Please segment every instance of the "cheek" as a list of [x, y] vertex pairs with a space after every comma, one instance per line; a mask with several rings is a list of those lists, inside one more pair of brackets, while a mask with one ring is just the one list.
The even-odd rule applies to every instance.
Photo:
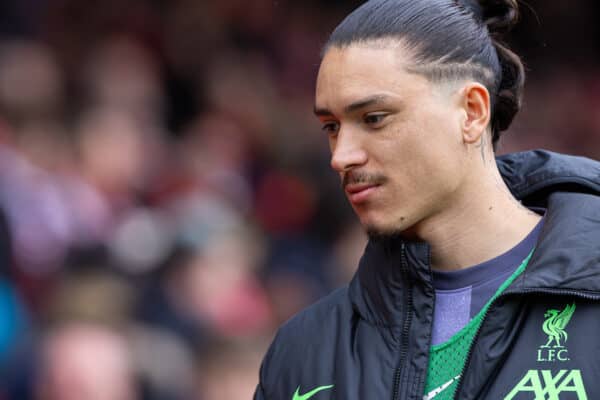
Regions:
[[420, 150], [426, 152], [430, 155], [429, 159], [438, 164], [444, 165], [447, 168], [452, 168], [455, 163], [464, 157], [466, 149], [463, 144], [460, 123], [457, 119], [457, 116], [450, 107], [433, 102], [427, 106], [421, 109], [417, 114], [415, 133], [419, 138], [418, 145]]
[[455, 188], [463, 174], [463, 165], [465, 149], [462, 144], [458, 130], [443, 113], [424, 113], [419, 117], [405, 123], [396, 130], [395, 139], [394, 151], [388, 152], [388, 160], [394, 169], [391, 173], [397, 176], [404, 176], [404, 184], [410, 185], [412, 190], [421, 191], [427, 187], [427, 191], [448, 190]]

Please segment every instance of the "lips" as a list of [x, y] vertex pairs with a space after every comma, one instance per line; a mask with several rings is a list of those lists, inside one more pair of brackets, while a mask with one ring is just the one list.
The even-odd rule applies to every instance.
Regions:
[[367, 183], [357, 183], [355, 184], [348, 184], [345, 186], [345, 190], [351, 203], [357, 205], [366, 202], [373, 194], [379, 188], [379, 184]]

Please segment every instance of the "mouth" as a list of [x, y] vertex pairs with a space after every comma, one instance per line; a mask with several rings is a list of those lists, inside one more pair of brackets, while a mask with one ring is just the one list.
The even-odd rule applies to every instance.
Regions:
[[345, 187], [345, 191], [350, 201], [354, 205], [358, 205], [366, 202], [379, 189], [380, 185], [371, 183], [357, 183], [355, 184], [347, 184]]

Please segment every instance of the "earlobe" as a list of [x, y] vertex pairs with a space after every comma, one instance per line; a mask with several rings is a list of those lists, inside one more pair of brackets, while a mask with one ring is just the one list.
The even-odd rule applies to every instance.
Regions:
[[480, 142], [488, 127], [490, 120], [490, 96], [488, 91], [483, 85], [473, 82], [465, 86], [462, 91], [463, 95], [462, 103], [466, 117], [463, 122], [462, 130], [463, 142], [466, 144], [475, 144]]

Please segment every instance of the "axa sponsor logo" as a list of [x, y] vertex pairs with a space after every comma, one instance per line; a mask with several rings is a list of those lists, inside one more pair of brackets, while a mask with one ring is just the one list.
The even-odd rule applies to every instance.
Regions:
[[588, 400], [587, 395], [580, 370], [561, 370], [555, 373], [550, 370], [529, 370], [525, 375], [513, 389], [503, 400], [523, 399], [546, 400], [560, 400], [560, 394], [569, 392], [575, 394], [578, 400]]

